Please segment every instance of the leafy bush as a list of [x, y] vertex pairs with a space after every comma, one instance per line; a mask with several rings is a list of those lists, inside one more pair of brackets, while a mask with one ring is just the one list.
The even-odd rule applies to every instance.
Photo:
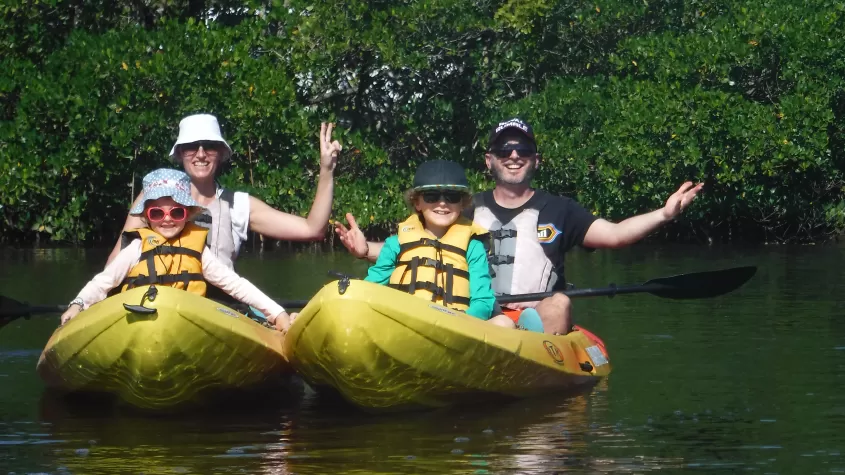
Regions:
[[278, 209], [305, 215], [311, 206], [318, 169], [317, 133], [320, 120], [335, 120], [344, 149], [336, 175], [335, 216], [351, 211], [373, 232], [384, 233], [408, 213], [400, 197], [419, 162], [442, 157], [464, 163], [476, 188], [492, 187], [482, 159], [489, 126], [515, 114], [533, 122], [544, 157], [537, 184], [551, 192], [572, 195], [598, 214], [616, 220], [658, 207], [685, 180], [705, 181], [705, 191], [681, 220], [660, 233], [669, 239], [783, 241], [823, 239], [844, 230], [843, 169], [845, 165], [845, 7], [839, 2], [816, 0], [799, 4], [787, 0], [651, 1], [438, 0], [319, 2], [297, 0], [258, 2], [168, 0], [127, 4], [60, 0], [0, 5], [0, 48], [9, 53], [0, 60], [0, 241], [112, 242], [142, 175], [165, 164], [181, 117], [200, 111], [217, 115], [236, 156], [221, 182], [253, 193]]

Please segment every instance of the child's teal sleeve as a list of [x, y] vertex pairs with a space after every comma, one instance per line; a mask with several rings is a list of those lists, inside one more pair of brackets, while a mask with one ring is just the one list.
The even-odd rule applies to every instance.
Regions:
[[469, 277], [470, 295], [470, 305], [466, 312], [469, 315], [483, 320], [487, 320], [491, 318], [495, 301], [495, 296], [492, 287], [492, 281], [489, 270], [487, 255], [483, 245], [480, 241], [473, 239], [469, 244], [467, 251], [467, 257]]
[[383, 285], [388, 284], [391, 276], [395, 269], [400, 247], [398, 240], [398, 236], [394, 235], [386, 239], [375, 264], [369, 268], [367, 276], [364, 280]]

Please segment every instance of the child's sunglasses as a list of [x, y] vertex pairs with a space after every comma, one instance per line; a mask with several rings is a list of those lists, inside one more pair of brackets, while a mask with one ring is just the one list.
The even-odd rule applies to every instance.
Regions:
[[456, 204], [462, 201], [464, 194], [463, 192], [451, 190], [433, 190], [429, 191], [425, 191], [421, 193], [424, 202], [429, 204], [438, 203], [442, 200], [450, 204]]
[[522, 158], [528, 158], [533, 157], [537, 153], [535, 147], [518, 147], [510, 146], [497, 149], [492, 149], [489, 151], [498, 158], [503, 159], [507, 158], [511, 155], [512, 151], [516, 151], [518, 156]]
[[187, 218], [188, 212], [187, 207], [175, 206], [168, 210], [158, 207], [151, 207], [146, 210], [146, 216], [150, 222], [159, 222], [164, 220], [168, 215], [172, 221], [179, 222], [183, 221]]

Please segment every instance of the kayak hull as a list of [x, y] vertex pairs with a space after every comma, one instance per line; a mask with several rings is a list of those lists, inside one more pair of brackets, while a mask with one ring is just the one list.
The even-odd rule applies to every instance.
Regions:
[[142, 306], [155, 309], [155, 313], [146, 314], [128, 310], [123, 306], [140, 304], [147, 288], [138, 288], [110, 297], [82, 312], [66, 324], [55, 330], [39, 358], [36, 370], [48, 387], [71, 392], [101, 392], [113, 394], [129, 405], [145, 409], [163, 409], [202, 401], [216, 392], [243, 391], [259, 387], [281, 384], [292, 370], [282, 353], [283, 336], [279, 332], [265, 327], [226, 306], [191, 293], [168, 287], [156, 287], [157, 293], [153, 301], [145, 300]]
[[438, 407], [499, 397], [523, 397], [570, 389], [592, 384], [609, 374], [610, 366], [603, 344], [596, 336], [576, 330], [565, 336], [555, 336], [518, 330], [505, 329], [390, 288], [354, 279], [341, 294], [339, 282], [329, 283], [310, 301], [290, 328], [284, 347], [286, 357], [305, 380], [316, 387], [327, 386], [334, 388], [348, 400], [364, 409], [391, 410], [426, 407]]

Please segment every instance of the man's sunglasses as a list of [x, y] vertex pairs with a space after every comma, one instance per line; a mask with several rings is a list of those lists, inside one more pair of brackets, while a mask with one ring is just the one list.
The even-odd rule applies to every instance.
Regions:
[[187, 218], [188, 212], [187, 207], [177, 206], [169, 209], [169, 210], [159, 207], [151, 207], [146, 210], [146, 216], [150, 222], [159, 222], [164, 220], [168, 215], [172, 221], [179, 222], [183, 221]]
[[424, 202], [429, 204], [438, 203], [441, 201], [451, 204], [455, 204], [460, 203], [463, 199], [464, 193], [457, 191], [443, 190], [445, 191], [435, 190], [430, 191], [425, 191], [421, 193]]
[[518, 157], [525, 158], [529, 158], [535, 156], [537, 153], [536, 148], [532, 147], [510, 147], [506, 146], [506, 147], [495, 149], [491, 149], [490, 153], [494, 154], [497, 158], [503, 159], [507, 158], [511, 156], [512, 151], [516, 151]]

